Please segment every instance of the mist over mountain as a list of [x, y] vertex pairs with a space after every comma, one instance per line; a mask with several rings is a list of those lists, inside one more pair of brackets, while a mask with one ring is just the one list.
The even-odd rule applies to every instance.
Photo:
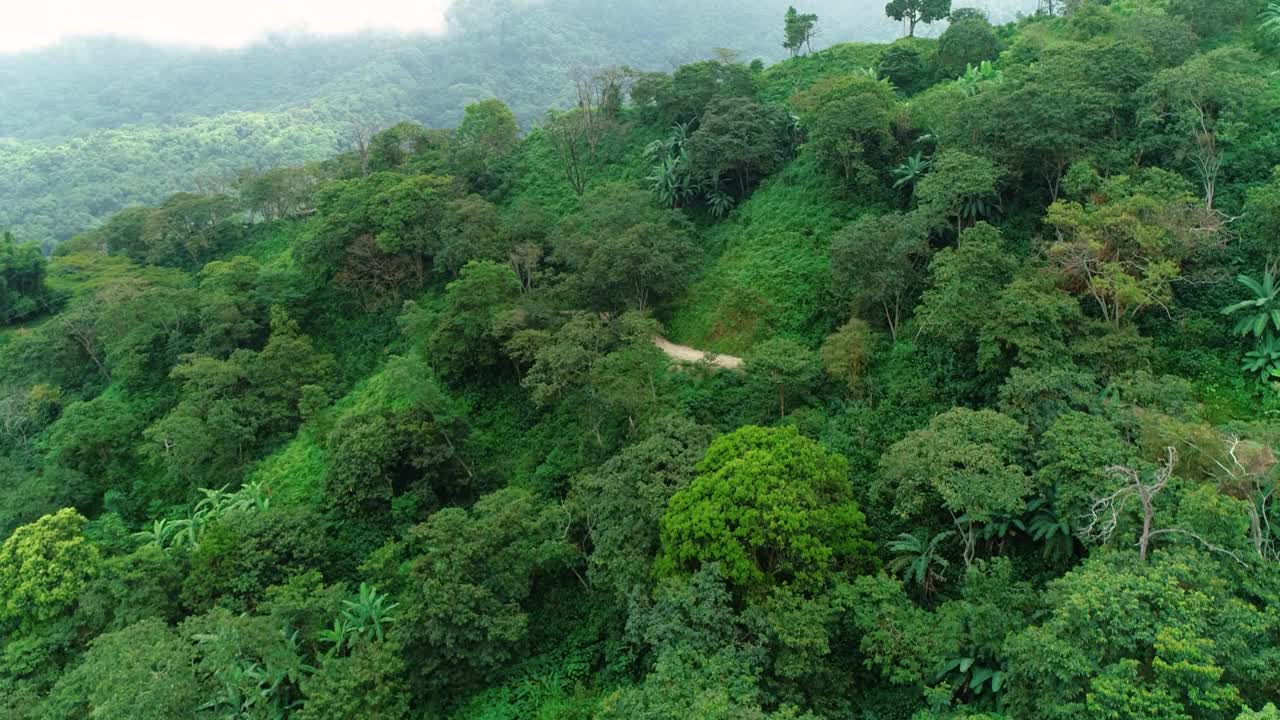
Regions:
[[[446, 35], [364, 32], [340, 36], [275, 33], [243, 48], [217, 50], [155, 45], [121, 38], [74, 38], [42, 50], [0, 56], [0, 225], [29, 240], [63, 240], [127, 205], [155, 202], [173, 191], [217, 187], [244, 167], [261, 168], [320, 160], [348, 147], [353, 120], [380, 126], [411, 119], [431, 127], [454, 127], [468, 103], [494, 96], [511, 106], [522, 126], [531, 127], [547, 109], [571, 103], [573, 75], [610, 64], [669, 71], [679, 64], [711, 56], [715, 48], [733, 49], [744, 59], [783, 59], [781, 20], [789, 4], [779, 0], [661, 0], [643, 4], [625, 0], [462, 0], [449, 8]], [[801, 8], [820, 16], [816, 49], [838, 42], [890, 40], [902, 34], [900, 25], [884, 16], [882, 0], [817, 0]], [[1036, 0], [971, 0], [998, 22], [1035, 9]], [[920, 28], [921, 34], [937, 34], [942, 24]]]

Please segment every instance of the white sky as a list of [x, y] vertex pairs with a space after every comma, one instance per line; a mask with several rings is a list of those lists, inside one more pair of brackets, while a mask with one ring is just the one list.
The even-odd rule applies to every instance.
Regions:
[[316, 33], [341, 33], [368, 29], [410, 31], [443, 32], [445, 24], [444, 17], [451, 0], [212, 0], [2, 0], [0, 5], [6, 5], [0, 25], [0, 53], [33, 49], [50, 45], [67, 36], [118, 35], [161, 43], [225, 48], [247, 44], [270, 30], [303, 30]]

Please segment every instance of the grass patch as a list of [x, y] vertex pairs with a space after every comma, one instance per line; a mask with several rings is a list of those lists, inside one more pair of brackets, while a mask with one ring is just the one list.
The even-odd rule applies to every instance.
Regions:
[[[521, 202], [531, 203], [558, 218], [569, 215], [580, 208], [580, 199], [574, 192], [565, 176], [562, 163], [550, 141], [543, 132], [536, 131], [522, 144], [517, 160], [519, 171], [506, 202], [508, 206]], [[668, 130], [628, 122], [612, 140], [601, 145], [602, 160], [589, 175], [586, 191], [614, 182], [643, 183], [651, 171], [650, 165], [644, 158], [644, 149], [649, 143], [664, 136]]]
[[886, 45], [871, 43], [847, 43], [833, 46], [827, 49], [809, 55], [793, 58], [769, 67], [761, 75], [761, 99], [769, 103], [787, 104], [793, 95], [810, 87], [825, 78], [850, 74], [876, 65]]
[[829, 330], [834, 318], [830, 310], [830, 237], [858, 213], [855, 205], [843, 199], [839, 186], [805, 153], [781, 172], [769, 180], [723, 222], [709, 229], [703, 239], [711, 259], [702, 276], [696, 280], [667, 325], [673, 339], [698, 348], [739, 355], [759, 341], [781, 334], [815, 345]]
[[263, 267], [275, 270], [285, 270], [293, 266], [292, 248], [295, 241], [301, 234], [305, 226], [305, 222], [298, 220], [282, 220], [256, 226], [252, 231], [247, 243], [235, 249], [229, 256], [244, 256], [251, 257]]

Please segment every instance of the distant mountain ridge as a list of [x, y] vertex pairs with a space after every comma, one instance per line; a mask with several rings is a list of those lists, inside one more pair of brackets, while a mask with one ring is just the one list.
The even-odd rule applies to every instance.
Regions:
[[[383, 126], [408, 118], [435, 128], [456, 126], [465, 104], [495, 96], [509, 105], [526, 128], [549, 108], [570, 103], [573, 75], [586, 69], [625, 64], [647, 69], [664, 69], [711, 54], [713, 47], [733, 48], [744, 58], [781, 59], [782, 18], [789, 1], [661, 0], [641, 6], [629, 0], [551, 0], [529, 3], [510, 0], [462, 0], [451, 9], [447, 36], [371, 33], [321, 37], [278, 35], [239, 50], [200, 50], [156, 46], [112, 37], [75, 39], [45, 50], [0, 56], [0, 224], [25, 239], [49, 242], [65, 239], [127, 205], [156, 202], [168, 194], [232, 176], [240, 168], [296, 164], [324, 158], [345, 149], [352, 120]], [[820, 14], [820, 45], [853, 40], [889, 40], [901, 33], [898, 24], [885, 17], [881, 0], [814, 0], [802, 8]], [[987, 8], [997, 21], [1034, 8], [1035, 0], [974, 0], [966, 4]]]

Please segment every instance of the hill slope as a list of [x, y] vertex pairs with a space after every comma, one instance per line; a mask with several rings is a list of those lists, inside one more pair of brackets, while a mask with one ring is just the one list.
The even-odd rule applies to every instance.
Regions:
[[[127, 205], [157, 202], [172, 191], [217, 188], [246, 166], [259, 169], [323, 159], [349, 147], [353, 122], [379, 126], [410, 119], [432, 127], [455, 127], [466, 104], [494, 96], [511, 106], [524, 126], [537, 122], [547, 108], [571, 105], [573, 75], [612, 64], [659, 70], [708, 55], [715, 46], [734, 48], [745, 58], [779, 59], [783, 1], [771, 0], [632, 3], [627, 0], [554, 0], [532, 3], [461, 0], [450, 11], [450, 33], [442, 37], [367, 34], [333, 38], [277, 37], [242, 50], [209, 51], [156, 47], [112, 39], [73, 40], [46, 50], [0, 58], [0, 226], [34, 241], [64, 240]], [[805, 8], [821, 14], [821, 41], [884, 40], [898, 33], [897, 25], [883, 16], [879, 0], [815, 0]], [[1034, 0], [981, 0], [1001, 17], [1034, 6]]]

